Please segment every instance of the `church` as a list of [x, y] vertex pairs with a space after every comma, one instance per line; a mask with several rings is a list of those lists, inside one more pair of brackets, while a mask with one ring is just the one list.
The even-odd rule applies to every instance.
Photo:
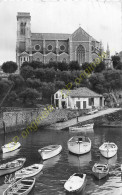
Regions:
[[71, 61], [77, 61], [81, 65], [85, 62], [90, 62], [94, 61], [94, 59], [98, 57], [98, 54], [101, 54], [103, 50], [102, 49], [102, 44], [96, 40], [86, 32], [80, 27], [74, 32], [72, 34], [56, 33], [32, 33], [31, 30], [31, 18], [30, 13], [22, 12], [18, 12], [17, 15], [17, 32], [16, 53], [16, 61], [19, 67], [20, 68], [23, 62], [28, 61], [39, 61], [45, 64], [51, 62], [55, 61], [56, 62], [64, 62], [68, 63]]

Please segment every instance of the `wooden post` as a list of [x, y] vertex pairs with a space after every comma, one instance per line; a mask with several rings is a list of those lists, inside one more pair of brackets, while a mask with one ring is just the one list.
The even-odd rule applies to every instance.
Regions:
[[4, 120], [3, 123], [4, 135], [6, 134], [6, 126]]

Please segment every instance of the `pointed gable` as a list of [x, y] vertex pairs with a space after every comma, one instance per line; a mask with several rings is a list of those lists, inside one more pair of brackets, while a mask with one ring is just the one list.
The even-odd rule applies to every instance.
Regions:
[[72, 41], [89, 41], [89, 39], [90, 35], [84, 31], [80, 26], [71, 36], [72, 37]]

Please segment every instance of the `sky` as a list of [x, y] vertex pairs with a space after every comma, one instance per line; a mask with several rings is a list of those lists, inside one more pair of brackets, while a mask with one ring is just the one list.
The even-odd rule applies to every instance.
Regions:
[[36, 33], [65, 33], [72, 34], [80, 26], [89, 34], [97, 40], [103, 42], [104, 49], [105, 51], [108, 43], [110, 48], [111, 55], [115, 55], [115, 52], [120, 52], [122, 49], [122, 34], [121, 7], [121, 3], [117, 0], [0, 0], [0, 66], [3, 62], [10, 61], [16, 61], [16, 41], [17, 25], [17, 21], [16, 17], [18, 12], [30, 12], [31, 18], [31, 32]]

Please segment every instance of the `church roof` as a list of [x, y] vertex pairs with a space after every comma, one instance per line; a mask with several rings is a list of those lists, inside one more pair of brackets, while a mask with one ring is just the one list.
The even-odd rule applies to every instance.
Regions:
[[70, 34], [56, 33], [31, 33], [31, 39], [38, 40], [38, 39], [45, 40], [67, 40], [70, 36]]
[[64, 93], [67, 94], [71, 97], [102, 97], [102, 95], [95, 92], [91, 90], [86, 87], [80, 87], [82, 88], [78, 88], [73, 90], [60, 90]]

